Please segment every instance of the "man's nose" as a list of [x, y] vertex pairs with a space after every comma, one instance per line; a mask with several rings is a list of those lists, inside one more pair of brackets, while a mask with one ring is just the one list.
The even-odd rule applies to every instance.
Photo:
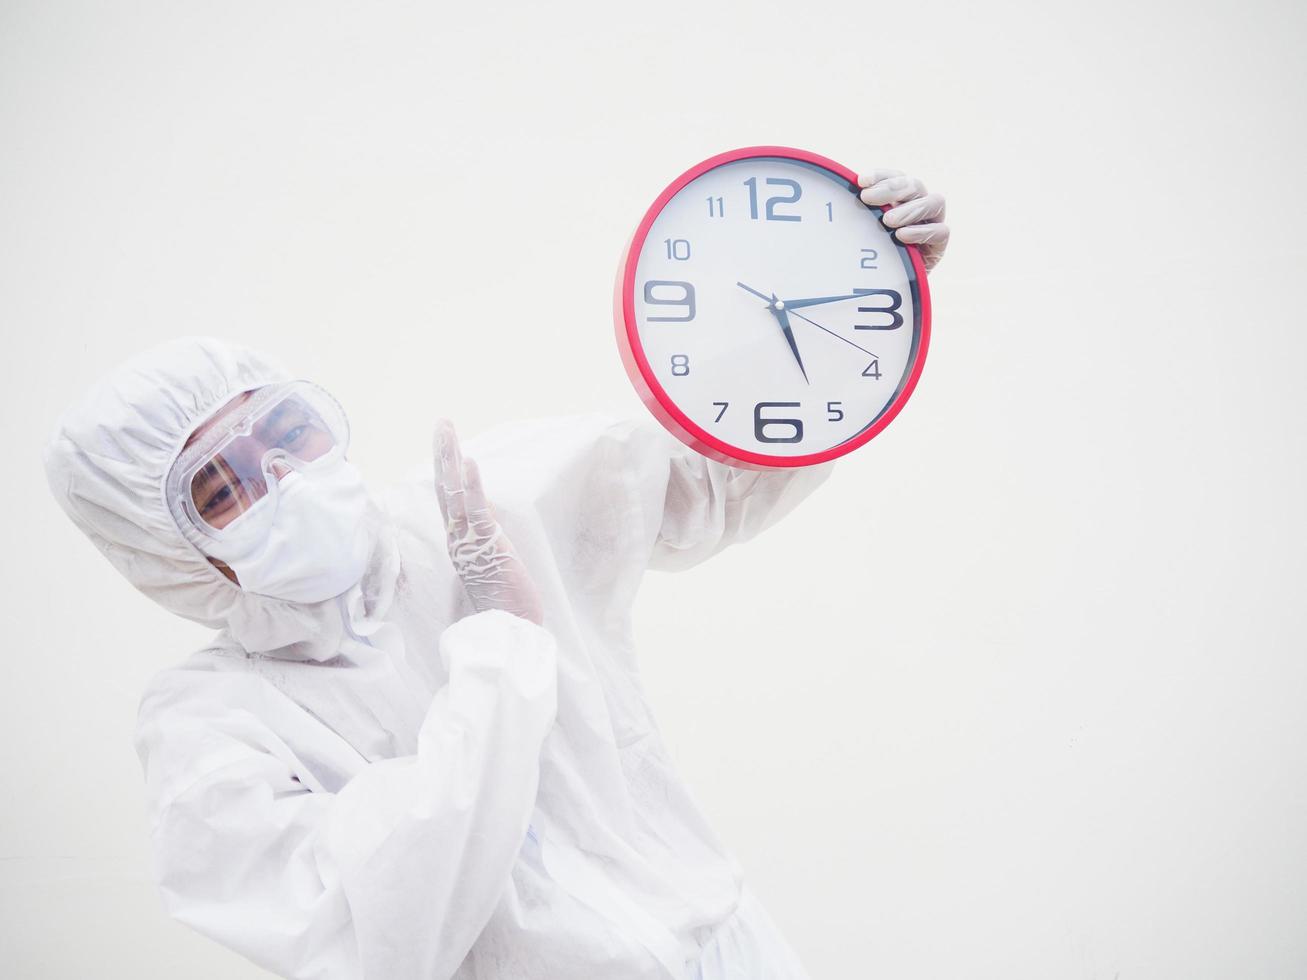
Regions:
[[292, 468], [281, 460], [275, 460], [271, 462], [270, 466], [275, 478], [279, 481], [292, 472]]

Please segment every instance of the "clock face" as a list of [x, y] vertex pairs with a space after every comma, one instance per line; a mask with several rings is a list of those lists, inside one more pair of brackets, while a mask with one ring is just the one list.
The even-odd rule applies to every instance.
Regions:
[[627, 369], [650, 408], [671, 431], [704, 454], [741, 466], [797, 466], [829, 460], [864, 444], [893, 419], [915, 386], [929, 342], [929, 304], [923, 265], [916, 247], [897, 244], [879, 221], [883, 210], [861, 203], [854, 173], [827, 159], [784, 147], [756, 147], [716, 156], [678, 178], [650, 208], [634, 237], [618, 280], [617, 331]]

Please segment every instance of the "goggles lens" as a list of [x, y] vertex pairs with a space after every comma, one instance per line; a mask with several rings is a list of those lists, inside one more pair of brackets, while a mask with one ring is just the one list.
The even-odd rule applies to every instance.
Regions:
[[219, 536], [268, 496], [276, 481], [293, 470], [342, 458], [348, 441], [348, 427], [342, 409], [328, 393], [306, 381], [260, 388], [233, 401], [199, 429], [170, 472], [170, 499], [175, 511], [207, 536]]

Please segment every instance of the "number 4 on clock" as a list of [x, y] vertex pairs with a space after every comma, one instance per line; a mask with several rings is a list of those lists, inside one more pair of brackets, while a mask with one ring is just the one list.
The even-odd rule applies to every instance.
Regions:
[[880, 379], [882, 375], [879, 366], [879, 359], [874, 357], [862, 373], [862, 377], [870, 377], [876, 379]]

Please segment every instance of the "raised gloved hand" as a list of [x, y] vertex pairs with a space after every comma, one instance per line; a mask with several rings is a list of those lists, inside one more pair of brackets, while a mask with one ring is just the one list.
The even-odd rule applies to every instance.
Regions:
[[949, 239], [949, 228], [943, 221], [946, 206], [944, 197], [937, 193], [928, 193], [920, 179], [904, 175], [901, 171], [889, 169], [877, 169], [857, 179], [861, 187], [860, 198], [865, 204], [881, 206], [898, 205], [885, 210], [883, 221], [901, 243], [919, 245], [926, 271], [932, 270], [942, 258]]
[[543, 624], [543, 605], [536, 585], [497, 521], [482, 486], [478, 468], [474, 460], [462, 457], [452, 423], [444, 418], [437, 421], [434, 439], [435, 490], [447, 532], [448, 549], [451, 560], [476, 610], [501, 609], [539, 624]]

